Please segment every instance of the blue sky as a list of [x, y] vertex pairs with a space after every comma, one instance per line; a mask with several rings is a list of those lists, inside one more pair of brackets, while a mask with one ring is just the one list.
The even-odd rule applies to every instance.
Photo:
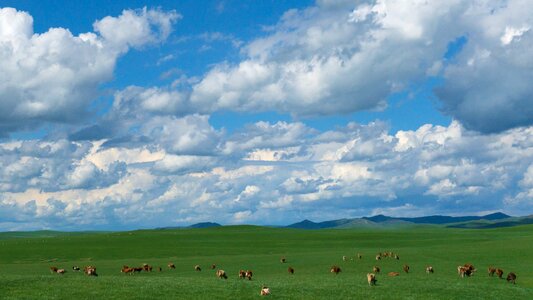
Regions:
[[521, 216], [533, 212], [533, 87], [529, 84], [533, 74], [532, 35], [528, 1], [475, 2], [373, 1], [324, 0], [308, 1], [214, 1], [0, 1], [0, 217], [0, 230], [53, 229], [73, 230], [96, 229], [121, 229], [181, 225], [211, 220], [226, 224], [287, 224], [304, 218], [317, 220], [385, 214], [400, 216], [480, 214], [499, 211]]

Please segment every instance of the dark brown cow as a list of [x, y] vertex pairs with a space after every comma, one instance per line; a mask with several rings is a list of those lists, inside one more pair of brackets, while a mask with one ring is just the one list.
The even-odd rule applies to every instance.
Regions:
[[144, 268], [142, 267], [133, 267], [132, 270], [133, 268], [133, 272], [140, 273], [142, 271], [143, 271]]
[[495, 272], [497, 276], [498, 276], [501, 280], [504, 273], [502, 269], [498, 268], [497, 268]]
[[212, 270], [216, 269], [216, 265], [214, 264], [212, 264], [211, 267]]
[[54, 266], [50, 267], [50, 271], [53, 275], [53, 273], [57, 273], [58, 268]]
[[217, 269], [216, 274], [217, 277], [222, 279], [222, 278], [226, 279], [228, 278], [225, 271], [223, 270], [218, 270]]
[[496, 272], [496, 268], [492, 267], [488, 267], [488, 275], [490, 276], [494, 276], [495, 272]]
[[244, 270], [240, 270], [239, 273], [239, 277], [240, 279], [244, 279], [246, 275], [246, 272]]
[[407, 273], [408, 273], [410, 268], [409, 267], [408, 265], [404, 265], [403, 268], [404, 272]]
[[368, 273], [367, 275], [367, 279], [369, 286], [376, 285], [377, 280], [375, 274], [371, 273]]
[[511, 272], [510, 272], [507, 277], [507, 279], [506, 277], [507, 282], [512, 282], [513, 284], [517, 284], [515, 283], [516, 277], [517, 277], [515, 273]]
[[201, 271], [201, 267], [199, 265], [195, 265], [194, 269], [197, 271]]
[[331, 273], [335, 273], [336, 275], [341, 272], [341, 268], [337, 266], [332, 266], [330, 270]]
[[293, 268], [289, 266], [288, 269], [288, 273], [290, 274], [294, 274], [294, 269]]
[[373, 272], [376, 273], [380, 273], [380, 268], [378, 266], [374, 266], [373, 268]]
[[143, 264], [143, 270], [147, 272], [152, 272], [153, 268], [153, 267], [147, 264]]
[[245, 274], [245, 276], [248, 280], [252, 280], [253, 272], [251, 270], [247, 270]]

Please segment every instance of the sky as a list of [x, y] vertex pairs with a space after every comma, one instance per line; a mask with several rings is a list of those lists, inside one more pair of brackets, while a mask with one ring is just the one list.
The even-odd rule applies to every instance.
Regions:
[[285, 225], [307, 219], [318, 221], [381, 214], [410, 217], [428, 215], [480, 215], [499, 211], [518, 216], [533, 214], [533, 31], [533, 2], [526, 0], [491, 1], [345, 0], [287, 1], [280, 0], [142, 1], [0, 0], [0, 231], [49, 229], [60, 230], [122, 230], [186, 225], [207, 221], [231, 224]]

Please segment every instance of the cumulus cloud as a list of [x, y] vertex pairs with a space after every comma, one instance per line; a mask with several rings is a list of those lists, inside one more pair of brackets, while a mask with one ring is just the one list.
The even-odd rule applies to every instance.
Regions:
[[75, 36], [66, 28], [51, 28], [43, 33], [33, 33], [33, 18], [28, 13], [11, 8], [0, 8], [0, 15], [0, 101], [0, 136], [16, 130], [33, 128], [46, 122], [75, 123], [85, 118], [89, 112], [89, 104], [96, 99], [99, 93], [98, 89], [100, 85], [112, 79], [117, 59], [131, 47], [138, 47], [166, 40], [171, 30], [171, 26], [179, 17], [178, 13], [144, 9], [136, 11], [126, 10], [118, 17], [107, 17], [94, 23], [96, 33], [90, 32]]

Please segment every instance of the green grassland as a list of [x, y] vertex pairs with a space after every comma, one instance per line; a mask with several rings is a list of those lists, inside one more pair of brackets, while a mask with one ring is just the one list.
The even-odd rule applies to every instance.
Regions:
[[[24, 233], [0, 233], [0, 299], [262, 299], [259, 294], [262, 284], [270, 287], [272, 294], [265, 298], [278, 299], [533, 299], [533, 225], [505, 228], [477, 230], [444, 228], [425, 226], [411, 228], [383, 229], [302, 230], [248, 226], [236, 226], [202, 229], [146, 230], [127, 232], [77, 233], [42, 232]], [[486, 270], [489, 265], [500, 267], [507, 273], [513, 270], [518, 276], [516, 285], [488, 276]], [[119, 273], [122, 265], [139, 266], [144, 263], [163, 268], [163, 272], [147, 272], [131, 275]], [[471, 278], [459, 278], [456, 267], [468, 262], [474, 264], [479, 271]], [[99, 277], [90, 277], [70, 270], [74, 266], [93, 265], [97, 267]], [[382, 269], [376, 286], [369, 287], [365, 276], [376, 264]], [[386, 258], [378, 262], [374, 258], [379, 251], [392, 251], [400, 255], [400, 260]], [[229, 276], [228, 280], [218, 279], [210, 268], [211, 263], [225, 270]], [[238, 269], [250, 269], [254, 271], [253, 281], [238, 279]], [[401, 272], [402, 264], [408, 264], [412, 272], [395, 277], [384, 275], [391, 271]], [[65, 275], [49, 273], [50, 266], [68, 269]], [[329, 270], [332, 265], [339, 265], [343, 271], [338, 275], [331, 274]], [[435, 268], [435, 274], [426, 274], [424, 267], [429, 264]], [[176, 270], [169, 270], [166, 266], [169, 261], [176, 265]], [[294, 276], [287, 273], [288, 265], [295, 269]], [[193, 271], [196, 264], [202, 265], [202, 272]], [[358, 252], [364, 256], [361, 260], [354, 258]], [[288, 260], [284, 265], [279, 261], [282, 256]], [[349, 261], [343, 261], [342, 256], [347, 256]]]

